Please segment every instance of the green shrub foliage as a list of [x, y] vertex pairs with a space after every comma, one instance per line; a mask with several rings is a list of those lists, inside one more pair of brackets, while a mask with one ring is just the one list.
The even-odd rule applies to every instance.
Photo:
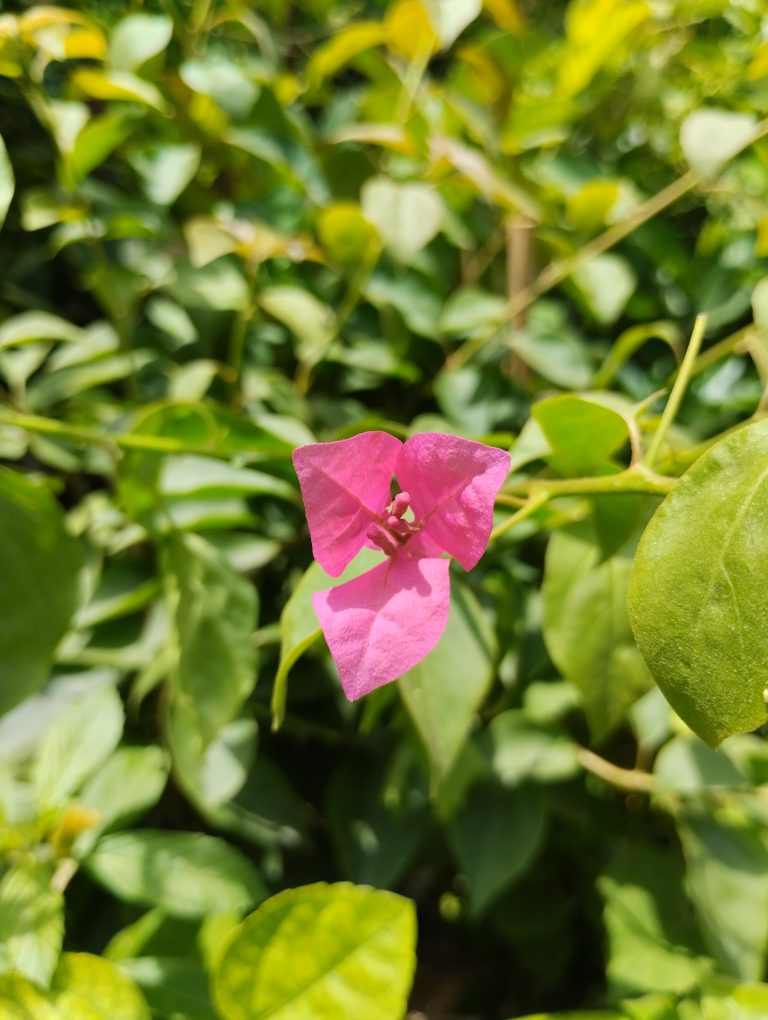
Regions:
[[[73, 0], [63, 7], [0, 0], [0, 1013], [14, 1020], [400, 1020], [403, 1016], [605, 1020], [757, 1020], [768, 1015], [768, 751], [760, 729], [768, 711], [768, 425], [763, 421], [768, 380], [768, 64], [764, 0], [263, 0]], [[368, 431], [455, 434], [510, 451], [513, 466], [497, 500], [490, 548], [472, 573], [454, 572], [448, 628], [438, 646], [410, 673], [354, 704], [346, 702], [312, 607], [312, 594], [332, 584], [313, 560], [291, 451]], [[377, 556], [365, 549], [346, 576], [364, 573]]]

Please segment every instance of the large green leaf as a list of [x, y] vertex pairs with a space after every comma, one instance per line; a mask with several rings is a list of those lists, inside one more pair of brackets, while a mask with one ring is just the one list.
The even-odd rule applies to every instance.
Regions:
[[82, 557], [79, 544], [67, 533], [61, 511], [49, 493], [17, 473], [0, 469], [0, 654], [2, 677], [0, 684], [0, 713], [6, 711], [40, 688], [48, 679], [54, 651], [69, 623], [77, 605], [77, 577]]
[[398, 683], [399, 691], [427, 752], [433, 782], [438, 783], [447, 775], [468, 735], [477, 710], [492, 683], [495, 652], [495, 639], [487, 617], [472, 592], [453, 577], [449, 620], [444, 633], [437, 645], [424, 660], [407, 673]]
[[634, 641], [626, 607], [626, 595], [632, 561], [626, 550], [605, 559], [589, 529], [580, 527], [554, 533], [548, 546], [542, 592], [544, 638], [553, 660], [564, 676], [578, 688], [591, 730], [596, 739], [601, 739], [623, 720], [629, 707], [651, 686], [651, 678]]
[[708, 450], [683, 477], [652, 518], [639, 545], [629, 589], [629, 609], [637, 642], [656, 680], [673, 708], [698, 735], [713, 747], [730, 734], [749, 731], [764, 723], [768, 717], [763, 691], [768, 685], [768, 590], [759, 567], [768, 557], [768, 422], [743, 427]]
[[161, 907], [169, 914], [181, 917], [201, 917], [208, 913], [244, 908], [264, 898], [265, 890], [259, 873], [249, 860], [223, 840], [201, 834], [159, 831], [146, 829], [104, 836], [85, 864], [95, 879], [116, 896], [127, 901]]
[[221, 956], [214, 979], [215, 1000], [223, 1020], [357, 1020], [402, 1020], [413, 972], [416, 926], [413, 903], [394, 894], [343, 884], [332, 885], [318, 884], [287, 890], [270, 899], [237, 928]]

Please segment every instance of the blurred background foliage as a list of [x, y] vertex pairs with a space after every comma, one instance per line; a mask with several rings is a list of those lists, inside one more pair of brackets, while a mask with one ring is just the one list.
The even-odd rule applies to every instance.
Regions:
[[[413, 971], [413, 901], [420, 929], [410, 1008], [429, 1017], [503, 1018], [570, 1008], [574, 1017], [709, 1020], [768, 1016], [768, 839], [765, 831], [768, 754], [761, 736], [733, 737], [716, 753], [692, 736], [652, 686], [625, 617], [626, 582], [638, 533], [659, 500], [637, 495], [556, 500], [498, 540], [472, 575], [459, 578], [446, 637], [410, 676], [352, 707], [344, 701], [308, 601], [329, 580], [312, 565], [290, 450], [369, 429], [454, 432], [513, 450], [514, 472], [575, 478], [619, 471], [653, 422], [696, 313], [708, 312], [708, 341], [659, 467], [680, 474], [714, 436], [761, 410], [768, 367], [768, 285], [762, 285], [768, 242], [768, 23], [763, 0], [265, 0], [257, 5], [233, 0], [83, 1], [64, 7], [0, 1], [0, 884], [0, 1001], [8, 1017], [259, 1018], [287, 1001], [280, 974], [303, 972], [321, 997], [284, 1006], [280, 1017], [402, 1017]], [[337, 1000], [328, 931], [354, 959], [361, 999]], [[304, 920], [281, 941], [270, 926], [296, 909]], [[262, 999], [248, 996], [260, 965]]]

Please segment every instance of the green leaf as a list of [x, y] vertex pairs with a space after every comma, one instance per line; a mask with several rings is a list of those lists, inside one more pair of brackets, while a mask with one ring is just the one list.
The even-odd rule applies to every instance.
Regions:
[[532, 415], [538, 423], [550, 447], [544, 458], [559, 473], [567, 477], [574, 477], [603, 474], [619, 468], [611, 459], [629, 440], [629, 430], [625, 418], [619, 413], [603, 403], [585, 396], [563, 395], [540, 401], [533, 406]]
[[331, 885], [317, 884], [284, 891], [271, 899], [239, 925], [220, 958], [214, 978], [214, 998], [223, 1020], [287, 1020], [300, 1017], [327, 1020], [402, 1020], [415, 962], [416, 919], [412, 902], [394, 894], [343, 884]]
[[153, 85], [130, 73], [122, 71], [107, 71], [88, 68], [80, 68], [72, 74], [72, 83], [91, 99], [101, 100], [126, 101], [148, 106], [163, 114], [167, 112], [167, 105], [160, 91]]
[[288, 327], [297, 339], [297, 351], [299, 359], [306, 364], [313, 365], [322, 358], [333, 338], [335, 331], [333, 315], [329, 307], [322, 303], [310, 292], [291, 285], [279, 285], [262, 290], [258, 296], [259, 305], [270, 315]]
[[689, 735], [675, 737], [663, 746], [654, 763], [654, 773], [656, 777], [658, 790], [686, 793], [698, 793], [705, 789], [742, 787], [748, 784], [748, 779], [722, 750], [714, 751], [698, 739]]
[[565, 96], [576, 95], [588, 86], [598, 71], [616, 60], [616, 56], [639, 26], [651, 15], [651, 6], [643, 0], [582, 0], [569, 5], [566, 17], [566, 29], [568, 45], [558, 64], [558, 80], [560, 95]]
[[426, 790], [419, 797], [419, 791], [410, 787], [407, 796], [397, 797], [399, 783], [387, 778], [387, 771], [377, 765], [371, 766], [354, 759], [342, 764], [333, 776], [328, 794], [327, 815], [337, 855], [343, 869], [342, 873], [353, 881], [387, 889], [395, 883], [411, 859], [424, 834]]
[[73, 146], [66, 154], [64, 160], [65, 173], [73, 186], [79, 184], [115, 150], [131, 133], [136, 123], [135, 118], [121, 114], [107, 114], [91, 119], [78, 134]]
[[174, 26], [169, 18], [162, 16], [137, 13], [128, 16], [119, 21], [112, 32], [109, 45], [109, 64], [114, 71], [132, 72], [152, 58], [163, 52], [171, 41]]
[[449, 297], [443, 309], [440, 321], [442, 331], [451, 335], [466, 336], [489, 336], [498, 331], [507, 320], [507, 301], [501, 296], [477, 289], [469, 288], [458, 290]]
[[60, 1014], [56, 1012], [42, 992], [34, 985], [18, 974], [0, 975], [0, 1004], [4, 1020], [61, 1020]]
[[473, 594], [453, 577], [450, 614], [444, 634], [432, 652], [398, 682], [399, 691], [427, 752], [433, 783], [437, 784], [447, 775], [468, 735], [477, 710], [492, 683], [495, 652], [495, 639], [485, 613]]
[[195, 705], [176, 701], [169, 707], [168, 736], [174, 762], [177, 781], [194, 802], [203, 810], [211, 811], [230, 800], [241, 788], [246, 780], [256, 752], [257, 726], [251, 719], [236, 719], [223, 726], [214, 739], [206, 740], [201, 731]]
[[626, 601], [632, 558], [626, 550], [605, 559], [589, 528], [579, 527], [554, 533], [547, 550], [542, 591], [543, 631], [548, 650], [560, 672], [579, 689], [590, 729], [596, 740], [600, 740], [624, 720], [628, 709], [653, 683], [635, 643], [627, 614]]
[[459, 864], [468, 879], [473, 912], [480, 913], [507, 887], [529, 868], [541, 847], [545, 830], [546, 815], [541, 794], [530, 786], [506, 791], [492, 784], [480, 784], [472, 787], [463, 803], [448, 823], [448, 833]]
[[382, 559], [376, 550], [363, 549], [337, 580], [330, 578], [317, 563], [312, 563], [301, 578], [283, 609], [280, 620], [281, 647], [278, 668], [275, 678], [272, 700], [273, 727], [279, 727], [284, 719], [288, 675], [292, 667], [301, 656], [322, 634], [312, 603], [312, 594], [334, 586], [334, 582], [343, 583], [356, 577], [375, 566]]
[[768, 506], [768, 423], [759, 422], [740, 429], [711, 447], [687, 472], [654, 515], [639, 544], [629, 591], [629, 608], [636, 639], [656, 681], [676, 712], [701, 738], [714, 747], [728, 735], [753, 730], [768, 719], [763, 692], [768, 683], [768, 630], [764, 624], [768, 613], [768, 590], [755, 566], [768, 558], [768, 533], [764, 527]]
[[112, 894], [129, 902], [158, 906], [172, 916], [193, 918], [231, 909], [243, 909], [264, 898], [265, 890], [259, 873], [247, 858], [223, 840], [197, 833], [180, 833], [147, 829], [108, 835], [101, 838], [95, 850], [85, 863], [90, 874]]
[[41, 311], [29, 311], [7, 318], [0, 327], [0, 349], [36, 343], [42, 340], [80, 343], [85, 340], [87, 333], [56, 315]]
[[693, 810], [680, 812], [676, 821], [686, 861], [687, 889], [699, 917], [705, 942], [723, 972], [744, 980], [757, 980], [763, 975], [768, 944], [768, 912], [755, 907], [768, 902], [768, 848], [762, 826], [722, 807], [709, 814]]
[[442, 201], [436, 192], [426, 185], [418, 183], [400, 184], [386, 177], [376, 177], [366, 181], [361, 193], [361, 201], [364, 214], [375, 227], [389, 252], [400, 262], [410, 263], [433, 238], [441, 228], [445, 212]]
[[198, 145], [190, 143], [164, 145], [134, 158], [133, 163], [142, 178], [144, 191], [151, 201], [163, 206], [171, 205], [185, 189], [195, 176], [200, 164], [201, 151]]
[[159, 956], [143, 956], [138, 958], [121, 961], [121, 969], [131, 977], [141, 989], [152, 1011], [154, 1016], [179, 1018], [179, 1020], [220, 1020], [210, 1002], [207, 974], [198, 959], [185, 957]]
[[684, 156], [693, 170], [704, 177], [716, 176], [725, 164], [746, 146], [754, 134], [756, 123], [752, 115], [716, 108], [700, 108], [687, 115], [681, 127], [680, 142]]
[[584, 342], [565, 317], [561, 307], [546, 299], [538, 301], [530, 310], [528, 321], [524, 329], [516, 329], [509, 339], [509, 347], [519, 355], [523, 361], [544, 378], [566, 389], [584, 389], [588, 387], [593, 374], [593, 367]]
[[613, 253], [607, 253], [591, 259], [577, 269], [573, 274], [572, 279], [589, 310], [599, 324], [610, 325], [620, 317], [637, 286], [637, 279], [631, 266], [627, 260]]
[[198, 268], [181, 260], [175, 265], [175, 280], [168, 285], [168, 292], [181, 305], [188, 309], [202, 309], [220, 311], [240, 311], [249, 308], [251, 303], [251, 296], [249, 284], [236, 266], [225, 260], [219, 260]]
[[305, 841], [309, 819], [308, 807], [283, 773], [271, 759], [260, 754], [249, 769], [245, 784], [232, 800], [207, 813], [215, 826], [267, 848], [284, 847], [295, 847]]
[[113, 752], [122, 734], [124, 719], [122, 703], [112, 684], [103, 684], [93, 691], [71, 702], [55, 719], [42, 740], [34, 766], [34, 783], [40, 804], [47, 807], [60, 805], [86, 781]]
[[259, 88], [235, 62], [223, 59], [187, 60], [181, 66], [179, 74], [183, 82], [192, 90], [212, 98], [230, 116], [236, 119], [247, 118], [259, 94]]
[[191, 454], [169, 456], [164, 458], [159, 484], [160, 493], [169, 499], [194, 495], [228, 495], [232, 494], [269, 495], [295, 502], [299, 499], [295, 486], [273, 475], [234, 465], [218, 459]]
[[144, 997], [134, 983], [112, 963], [100, 957], [85, 953], [63, 953], [52, 980], [50, 997], [58, 1016], [96, 1020], [150, 1020], [150, 1012]]
[[[526, 781], [543, 782], [556, 782], [571, 778], [580, 771], [575, 754], [575, 746], [566, 736], [549, 732], [536, 726], [519, 710], [507, 710], [496, 715], [479, 738], [478, 745], [488, 759], [502, 786], [515, 787]], [[554, 683], [541, 686], [555, 687]]]
[[55, 968], [61, 949], [64, 930], [64, 906], [62, 894], [51, 887], [51, 866], [26, 856], [8, 870], [0, 883], [0, 973], [15, 971], [37, 983], [47, 985]]
[[196, 535], [173, 535], [166, 543], [163, 554], [163, 566], [174, 631], [170, 680], [174, 697], [179, 699], [195, 719], [204, 743], [214, 740], [223, 728], [236, 716], [255, 684], [257, 655], [251, 638], [256, 625], [258, 607], [256, 591], [251, 583], [234, 571], [223, 555]]
[[324, 79], [334, 75], [357, 56], [385, 42], [387, 37], [385, 27], [380, 21], [356, 21], [335, 32], [328, 42], [321, 46], [314, 48], [307, 66], [307, 78], [316, 88]]
[[705, 957], [690, 905], [683, 893], [682, 863], [674, 852], [649, 845], [623, 843], [616, 846], [610, 864], [598, 881], [598, 888], [605, 902], [604, 917], [609, 941], [608, 980], [618, 995], [668, 991], [680, 994], [695, 988], [712, 967], [712, 962]]
[[107, 760], [95, 775], [84, 785], [77, 798], [77, 804], [100, 812], [99, 827], [105, 828], [117, 822], [131, 821], [155, 804], [160, 797], [166, 784], [169, 770], [168, 754], [161, 747], [152, 745], [144, 747], [121, 747]]
[[15, 181], [13, 171], [7, 151], [6, 147], [0, 135], [0, 228], [2, 228], [4, 222], [15, 190]]
[[66, 630], [77, 604], [77, 580], [82, 558], [80, 546], [67, 532], [61, 510], [47, 491], [11, 470], [0, 469], [0, 655], [3, 678], [0, 688], [0, 714], [4, 713], [43, 686], [48, 678], [55, 649]]

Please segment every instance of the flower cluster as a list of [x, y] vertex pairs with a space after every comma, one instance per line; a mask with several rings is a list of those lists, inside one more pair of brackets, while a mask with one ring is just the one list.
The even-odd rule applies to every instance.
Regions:
[[[447, 622], [450, 602], [448, 553], [469, 571], [484, 553], [491, 534], [494, 499], [509, 470], [508, 453], [459, 437], [434, 433], [415, 435], [404, 443], [385, 432], [373, 431], [340, 441], [307, 445], [294, 450], [293, 461], [300, 483], [315, 558], [329, 575], [338, 577], [364, 546], [383, 550], [387, 559], [359, 577], [313, 596], [313, 605], [349, 700], [354, 700], [399, 677], [424, 658], [441, 637]], [[391, 488], [394, 475], [400, 490], [393, 498]]]

